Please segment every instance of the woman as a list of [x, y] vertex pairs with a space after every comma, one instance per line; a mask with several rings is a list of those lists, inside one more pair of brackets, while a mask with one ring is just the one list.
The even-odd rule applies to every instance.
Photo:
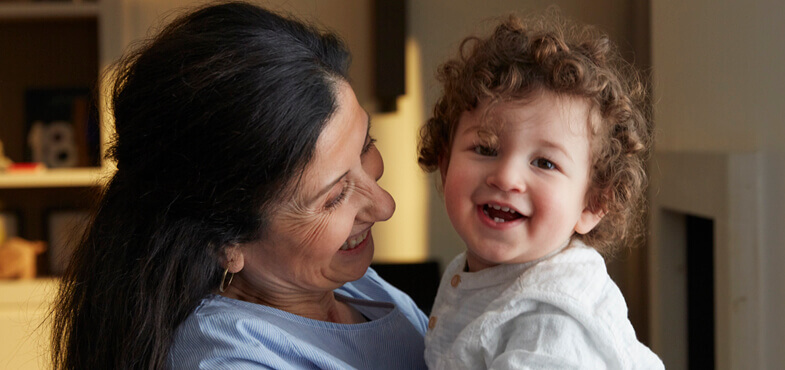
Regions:
[[175, 20], [150, 42], [120, 61], [112, 98], [117, 137], [110, 153], [119, 167], [104, 192], [91, 226], [76, 251], [62, 286], [54, 316], [53, 353], [55, 368], [421, 368], [426, 318], [406, 295], [386, 283], [368, 268], [373, 256], [372, 224], [388, 219], [395, 209], [392, 197], [375, 183], [383, 173], [382, 159], [369, 134], [369, 115], [360, 107], [347, 81], [348, 53], [339, 39], [243, 2], [208, 6]]

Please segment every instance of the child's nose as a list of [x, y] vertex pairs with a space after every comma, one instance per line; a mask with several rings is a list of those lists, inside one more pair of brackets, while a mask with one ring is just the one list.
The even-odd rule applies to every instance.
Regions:
[[524, 174], [526, 167], [511, 160], [504, 160], [498, 162], [488, 175], [486, 181], [487, 185], [506, 192], [524, 192], [526, 189]]

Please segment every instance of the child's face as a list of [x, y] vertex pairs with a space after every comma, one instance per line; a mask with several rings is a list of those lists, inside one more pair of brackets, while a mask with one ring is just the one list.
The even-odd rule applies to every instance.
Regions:
[[545, 92], [524, 103], [514, 102], [497, 104], [489, 112], [485, 101], [474, 110], [463, 113], [456, 130], [449, 161], [443, 161], [442, 170], [444, 193], [447, 211], [454, 227], [467, 245], [467, 258], [470, 272], [500, 264], [528, 262], [547, 255], [566, 243], [574, 232], [587, 233], [600, 221], [601, 214], [587, 209], [587, 194], [590, 177], [589, 104], [583, 100]]

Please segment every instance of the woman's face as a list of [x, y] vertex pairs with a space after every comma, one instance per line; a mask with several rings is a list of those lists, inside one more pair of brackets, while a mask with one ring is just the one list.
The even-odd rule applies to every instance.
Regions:
[[270, 214], [270, 224], [261, 240], [240, 247], [245, 267], [236, 275], [232, 284], [233, 290], [247, 300], [254, 300], [252, 296], [263, 299], [266, 294], [305, 294], [329, 291], [362, 277], [372, 261], [374, 246], [371, 229], [375, 222], [387, 220], [394, 212], [395, 204], [390, 194], [376, 184], [383, 172], [383, 161], [369, 134], [369, 116], [360, 106], [351, 87], [346, 82], [339, 82], [336, 87], [338, 108], [318, 138], [313, 159], [306, 167], [293, 197], [273, 207]]

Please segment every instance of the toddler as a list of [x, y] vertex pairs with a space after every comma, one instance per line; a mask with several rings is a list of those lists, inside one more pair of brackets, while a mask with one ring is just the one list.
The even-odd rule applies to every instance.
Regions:
[[651, 143], [645, 88], [636, 73], [622, 59], [607, 38], [591, 28], [566, 25], [561, 21], [545, 20], [524, 24], [513, 16], [501, 23], [488, 38], [469, 37], [461, 44], [459, 57], [442, 65], [437, 73], [444, 90], [431, 118], [422, 129], [418, 162], [426, 171], [440, 171], [447, 212], [453, 225], [468, 249], [449, 264], [441, 281], [426, 336], [426, 363], [433, 369], [471, 369], [570, 368], [603, 369], [664, 368], [659, 358], [636, 338], [622, 294], [607, 273], [602, 254], [634, 237], [639, 226], [646, 178], [643, 165]]

